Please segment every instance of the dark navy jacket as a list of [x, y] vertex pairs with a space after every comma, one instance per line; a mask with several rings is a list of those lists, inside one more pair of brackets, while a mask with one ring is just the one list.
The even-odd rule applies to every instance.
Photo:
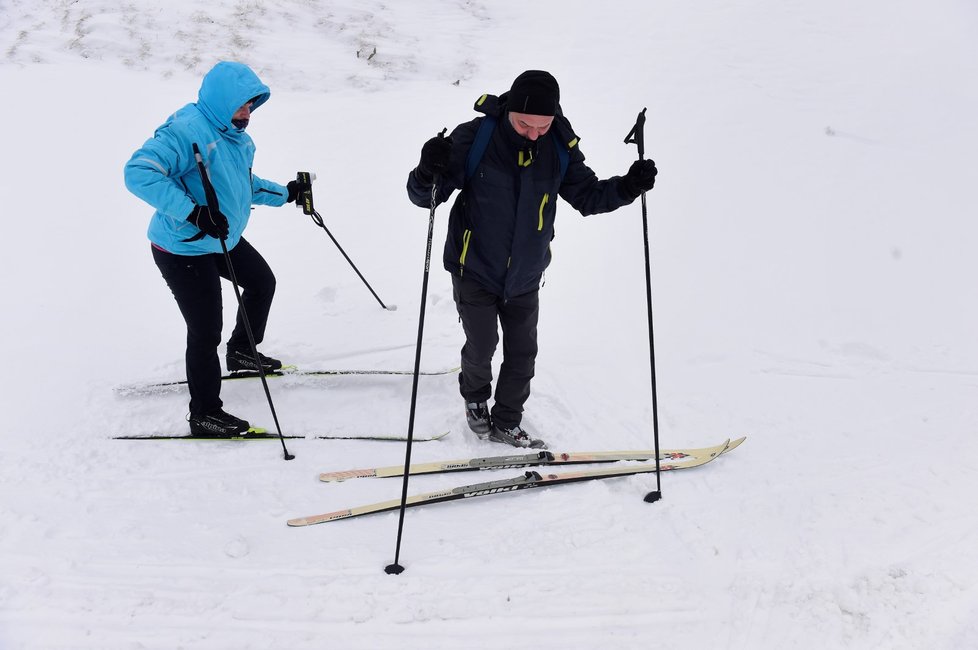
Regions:
[[[497, 117], [497, 124], [483, 156], [471, 177], [466, 179], [466, 161], [483, 116], [457, 126], [451, 134], [453, 145], [449, 167], [440, 180], [436, 200], [439, 205], [448, 200], [454, 190], [461, 189], [451, 211], [443, 259], [445, 269], [454, 274], [474, 279], [492, 293], [507, 299], [539, 289], [542, 274], [551, 261], [549, 245], [554, 236], [556, 201], [558, 195], [584, 215], [609, 212], [631, 202], [619, 189], [620, 176], [601, 181], [585, 163], [572, 127], [559, 111], [549, 132], [532, 143], [516, 133], [507, 118], [504, 93], [501, 97], [483, 96], [476, 105], [476, 110]], [[431, 186], [421, 184], [414, 169], [408, 178], [407, 189], [411, 201], [418, 206], [431, 208]], [[523, 168], [518, 163], [520, 150], [532, 146], [532, 163]], [[564, 147], [569, 155], [566, 172], [561, 180], [558, 147]]]

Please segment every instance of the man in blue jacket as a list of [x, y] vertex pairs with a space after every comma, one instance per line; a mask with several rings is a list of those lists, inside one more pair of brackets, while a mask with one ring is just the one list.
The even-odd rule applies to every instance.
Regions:
[[[529, 396], [537, 351], [538, 292], [542, 275], [549, 263], [558, 195], [584, 215], [609, 212], [629, 203], [653, 186], [657, 171], [653, 160], [636, 161], [625, 175], [601, 181], [585, 163], [575, 133], [560, 109], [558, 82], [547, 71], [529, 70], [516, 77], [509, 91], [499, 96], [482, 95], [474, 109], [484, 115], [456, 127], [449, 138], [435, 137], [424, 144], [418, 166], [408, 176], [407, 189], [410, 200], [418, 206], [430, 208], [432, 185], [437, 185], [435, 203], [446, 202], [456, 188], [461, 190], [450, 213], [443, 263], [452, 276], [454, 297], [466, 339], [461, 351], [460, 391], [464, 400], [468, 425], [479, 437], [520, 447], [546, 448], [544, 441], [532, 437], [521, 426], [523, 407]], [[491, 413], [487, 404], [492, 392], [491, 361], [498, 342], [497, 322], [503, 329], [503, 355]]]
[[[252, 113], [269, 99], [270, 90], [247, 65], [234, 62], [219, 62], [203, 77], [197, 102], [184, 106], [166, 120], [126, 164], [124, 175], [127, 188], [155, 209], [148, 230], [153, 258], [173, 294], [187, 325], [186, 369], [190, 395], [190, 427], [192, 435], [233, 436], [249, 430], [249, 423], [225, 412], [220, 396], [221, 370], [218, 354], [223, 325], [220, 278], [230, 279], [220, 240], [225, 242], [256, 343], [262, 342], [275, 287], [275, 277], [265, 260], [243, 236], [253, 204], [279, 206], [292, 201], [305, 189], [292, 180], [286, 187], [252, 174], [255, 144], [245, 131]], [[266, 372], [281, 368], [282, 362], [259, 353], [257, 360], [253, 356], [241, 312], [227, 344], [226, 363], [229, 371], [246, 370], [257, 371], [259, 362]], [[197, 144], [219, 203], [219, 209], [208, 208], [192, 145]]]

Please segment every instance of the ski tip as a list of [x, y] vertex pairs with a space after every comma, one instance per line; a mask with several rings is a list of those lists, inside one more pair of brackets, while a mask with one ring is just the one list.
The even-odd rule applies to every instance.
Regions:
[[348, 479], [355, 478], [368, 478], [377, 477], [377, 468], [367, 468], [365, 469], [359, 469], [322, 473], [319, 475], [319, 480], [323, 482], [341, 482]]
[[731, 441], [730, 442], [724, 452], [728, 452], [736, 448], [746, 440], [746, 435], [739, 438]]

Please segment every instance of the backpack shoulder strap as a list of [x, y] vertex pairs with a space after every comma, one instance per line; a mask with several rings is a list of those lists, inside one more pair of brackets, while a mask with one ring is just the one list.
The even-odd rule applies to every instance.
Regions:
[[564, 143], [555, 131], [550, 131], [553, 135], [556, 150], [558, 155], [560, 172], [560, 178], [562, 182], [569, 166], [570, 148], [576, 145], [576, 138], [570, 143]]
[[469, 151], [466, 161], [465, 179], [467, 180], [473, 176], [477, 167], [483, 156], [496, 126], [496, 117], [487, 114], [482, 120]]
[[562, 113], [558, 113], [550, 132], [553, 136], [556, 149], [558, 154], [560, 169], [560, 177], [562, 181], [568, 169], [572, 150], [578, 145], [579, 140], [568, 120], [564, 117]]

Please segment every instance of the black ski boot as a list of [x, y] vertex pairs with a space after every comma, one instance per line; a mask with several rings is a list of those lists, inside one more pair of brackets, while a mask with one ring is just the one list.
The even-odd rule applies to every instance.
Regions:
[[509, 428], [503, 428], [496, 425], [493, 425], [487, 439], [493, 441], [508, 444], [515, 447], [523, 448], [546, 449], [547, 445], [543, 440], [531, 438], [519, 425]]
[[[226, 364], [229, 372], [244, 371], [258, 372], [259, 368], [258, 363], [252, 355], [250, 350], [229, 349], [226, 358]], [[258, 355], [262, 368], [266, 373], [273, 372], [281, 369], [283, 364], [279, 360], [266, 356], [259, 352]]]
[[246, 421], [229, 414], [222, 409], [217, 409], [205, 415], [191, 415], [189, 421], [192, 436], [213, 437], [235, 437], [246, 433], [250, 428], [250, 424]]

